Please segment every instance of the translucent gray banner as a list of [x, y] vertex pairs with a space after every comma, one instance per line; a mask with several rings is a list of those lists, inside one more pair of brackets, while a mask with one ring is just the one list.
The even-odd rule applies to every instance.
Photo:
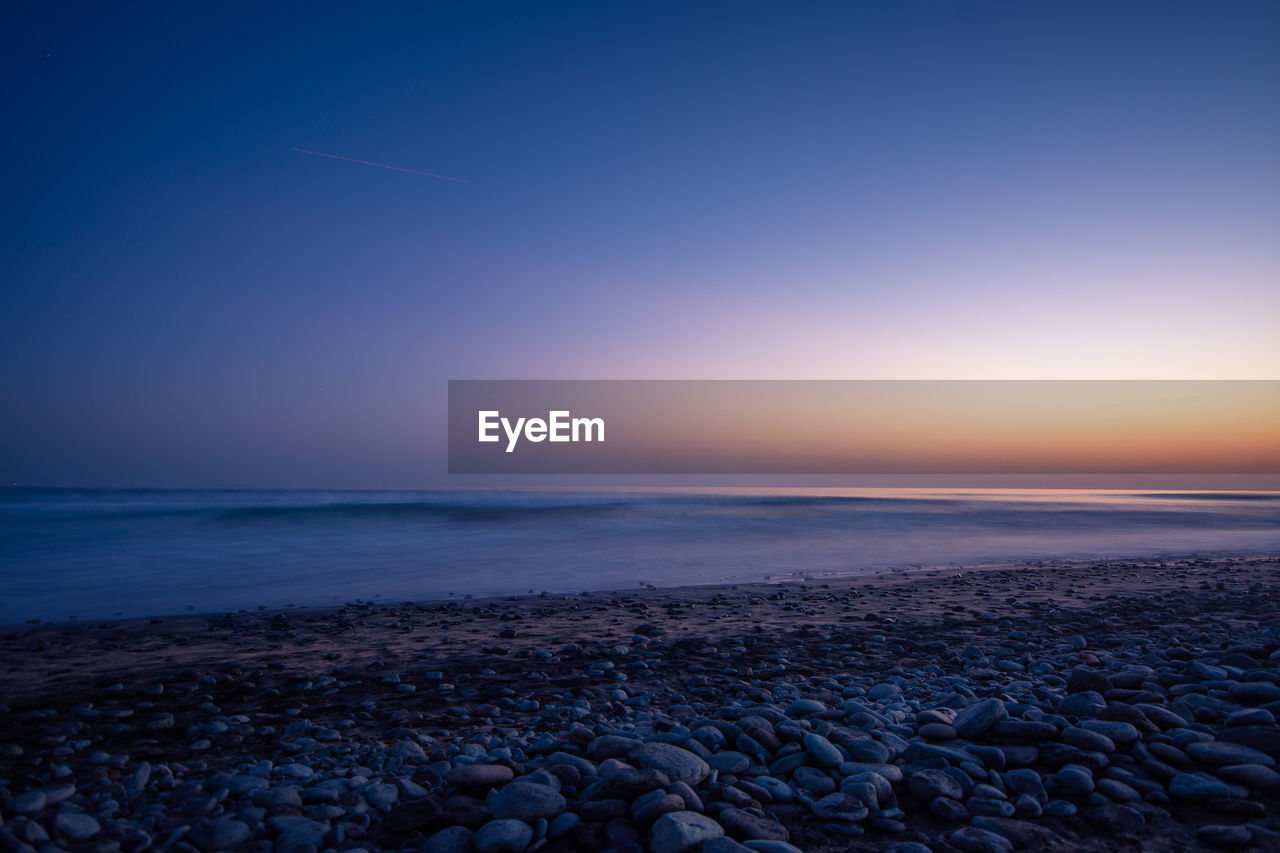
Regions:
[[1280, 381], [1115, 381], [455, 380], [449, 382], [449, 472], [453, 474], [1259, 474], [1280, 472]]

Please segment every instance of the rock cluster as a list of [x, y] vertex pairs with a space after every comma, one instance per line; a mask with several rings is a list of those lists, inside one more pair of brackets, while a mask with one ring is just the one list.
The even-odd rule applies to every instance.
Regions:
[[66, 708], [4, 708], [0, 741], [0, 853], [141, 851], [303, 853], [323, 850], [404, 849], [433, 853], [523, 853], [578, 850], [792, 853], [850, 849], [979, 853], [1068, 848], [1080, 839], [1173, 840], [1182, 847], [1280, 849], [1280, 724], [1280, 617], [1267, 605], [1246, 622], [1208, 619], [1159, 624], [1159, 614], [1020, 621], [982, 614], [927, 631], [812, 629], [704, 639], [700, 644], [663, 643], [662, 629], [647, 621], [624, 651], [586, 650], [576, 644], [531, 658], [541, 676], [512, 689], [495, 670], [434, 667], [416, 675], [334, 673], [294, 682], [239, 670], [159, 680], [133, 693], [114, 683]]

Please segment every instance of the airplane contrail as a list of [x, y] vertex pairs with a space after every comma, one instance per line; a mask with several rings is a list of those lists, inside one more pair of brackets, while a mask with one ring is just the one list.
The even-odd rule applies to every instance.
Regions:
[[292, 147], [291, 151], [365, 165], [394, 170], [422, 176], [460, 183], [469, 183], [469, 180], [460, 178], [431, 173], [393, 165], [383, 164], [327, 153]]

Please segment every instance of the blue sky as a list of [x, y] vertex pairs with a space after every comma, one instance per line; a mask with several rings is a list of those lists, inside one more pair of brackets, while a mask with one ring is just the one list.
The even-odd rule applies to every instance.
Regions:
[[[6, 121], [0, 307], [0, 478], [31, 484], [409, 486], [430, 484], [443, 473], [445, 380], [464, 378], [1280, 378], [1280, 7], [1273, 3], [870, 3], [762, 4], [262, 4], [19, 5], [1, 37]], [[295, 147], [468, 179], [461, 184], [303, 154]]]

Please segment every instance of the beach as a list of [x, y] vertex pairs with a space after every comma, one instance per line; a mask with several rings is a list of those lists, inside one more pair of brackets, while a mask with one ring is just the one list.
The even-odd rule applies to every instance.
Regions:
[[410, 849], [428, 851], [606, 850], [913, 851], [1275, 849], [1280, 846], [1280, 726], [1280, 561], [1267, 555], [1225, 559], [1085, 560], [913, 569], [860, 577], [395, 603], [13, 626], [0, 639], [0, 840], [1, 849], [263, 851]]
[[1280, 3], [930, 2], [395, 4], [357, 11], [348, 4], [22, 3], [5, 8], [9, 237], [0, 272], [0, 853], [1137, 853], [1280, 852], [1280, 156]]
[[1280, 492], [929, 488], [690, 488], [628, 489], [613, 487], [396, 491], [292, 490], [0, 489], [0, 623], [82, 621], [268, 608], [337, 606], [353, 600], [403, 601], [704, 585], [786, 580], [824, 580], [936, 565], [956, 567], [1045, 560], [1280, 554]]

